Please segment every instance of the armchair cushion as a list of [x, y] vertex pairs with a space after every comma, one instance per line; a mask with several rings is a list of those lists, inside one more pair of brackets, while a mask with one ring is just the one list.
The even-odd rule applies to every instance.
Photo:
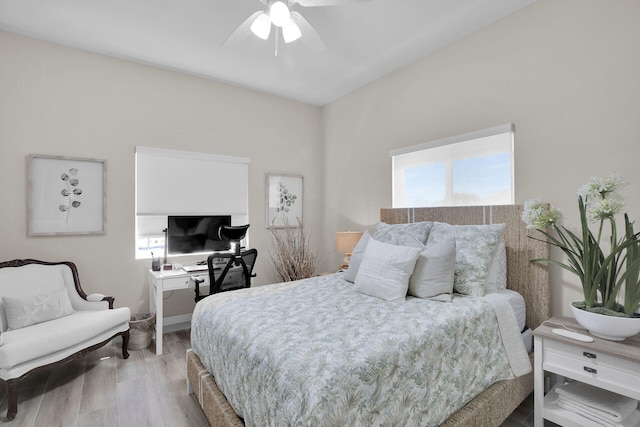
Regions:
[[81, 349], [101, 341], [121, 331], [127, 330], [130, 317], [130, 310], [127, 306], [110, 310], [92, 311], [77, 311], [67, 316], [16, 330], [9, 330], [1, 334], [5, 342], [0, 348], [0, 372], [9, 371], [44, 357], [64, 351], [73, 354]]
[[12, 297], [6, 296], [2, 298], [5, 307], [8, 325], [8, 328], [13, 330], [59, 318], [73, 314], [73, 309], [66, 288], [60, 288], [60, 289], [45, 293], [39, 294], [30, 294]]

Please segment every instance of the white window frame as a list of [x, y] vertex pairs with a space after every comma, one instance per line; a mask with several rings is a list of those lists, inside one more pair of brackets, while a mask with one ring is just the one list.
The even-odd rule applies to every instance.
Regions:
[[445, 196], [442, 204], [436, 206], [456, 206], [453, 196], [453, 178], [452, 163], [456, 160], [495, 153], [504, 152], [504, 142], [496, 142], [491, 138], [500, 135], [508, 136], [508, 142], [511, 158], [511, 179], [510, 204], [515, 203], [514, 143], [514, 126], [511, 122], [507, 124], [423, 143], [389, 151], [392, 158], [392, 204], [394, 208], [401, 207], [406, 207], [404, 195], [405, 190], [404, 171], [407, 167], [429, 164], [441, 163], [445, 165]]

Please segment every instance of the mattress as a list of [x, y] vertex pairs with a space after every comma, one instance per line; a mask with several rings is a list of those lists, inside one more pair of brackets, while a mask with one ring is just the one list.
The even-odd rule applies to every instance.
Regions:
[[[513, 377], [513, 364], [508, 345], [502, 344], [503, 327], [512, 328], [519, 339], [519, 331], [515, 321], [500, 325], [495, 307], [482, 298], [454, 297], [452, 303], [442, 303], [410, 297], [401, 302], [388, 302], [354, 292], [353, 286], [335, 274], [296, 282], [259, 287], [214, 295], [197, 304], [192, 321], [192, 347], [206, 368], [213, 376], [232, 407], [247, 425], [438, 425], [483, 390], [496, 381]], [[530, 363], [522, 348], [529, 370]]]

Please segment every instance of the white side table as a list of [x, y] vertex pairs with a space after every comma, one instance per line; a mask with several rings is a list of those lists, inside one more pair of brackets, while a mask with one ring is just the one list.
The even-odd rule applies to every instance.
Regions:
[[149, 289], [150, 311], [156, 313], [155, 342], [156, 342], [156, 354], [161, 356], [162, 352], [163, 320], [163, 295], [165, 291], [193, 288], [194, 286], [190, 279], [193, 276], [198, 276], [205, 280], [200, 286], [209, 286], [209, 278], [208, 271], [196, 272], [188, 273], [181, 269], [179, 270], [165, 270], [155, 271], [149, 270]]
[[[593, 343], [585, 343], [554, 334], [550, 331], [561, 326], [547, 323], [534, 330], [534, 400], [535, 404], [534, 415], [534, 426], [542, 427], [545, 419], [563, 426], [586, 427], [590, 425], [598, 426], [594, 423], [590, 424], [586, 418], [559, 407], [555, 402], [557, 395], [554, 387], [545, 397], [544, 392], [544, 373], [549, 372], [636, 399], [640, 400], [640, 334], [620, 342], [606, 340], [595, 337]], [[556, 316], [548, 320], [551, 322], [561, 323], [581, 333], [589, 335], [573, 318]]]

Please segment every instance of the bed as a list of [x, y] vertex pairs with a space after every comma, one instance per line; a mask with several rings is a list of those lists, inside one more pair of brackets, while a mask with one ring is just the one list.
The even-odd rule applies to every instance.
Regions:
[[[549, 289], [548, 270], [542, 265], [529, 263], [529, 259], [548, 256], [548, 246], [538, 240], [529, 238], [533, 232], [526, 229], [520, 218], [522, 206], [508, 206], [437, 208], [381, 209], [380, 221], [387, 224], [404, 224], [436, 221], [451, 224], [504, 224], [504, 238], [506, 255], [508, 288], [522, 295], [526, 309], [526, 325], [532, 330], [549, 317]], [[251, 410], [246, 407], [240, 409], [237, 405], [237, 390], [233, 391], [222, 378], [221, 388], [205, 366], [212, 366], [219, 362], [228, 367], [237, 361], [223, 362], [204, 351], [203, 334], [195, 323], [192, 327], [192, 345], [194, 349], [187, 352], [187, 367], [188, 385], [202, 408], [211, 426], [241, 426], [245, 424], [228, 402], [235, 401], [239, 412]], [[533, 390], [532, 373], [494, 382], [476, 395], [476, 391], [469, 391], [474, 397], [458, 410], [437, 423], [448, 426], [475, 425], [499, 425]], [[264, 293], [284, 291], [290, 287], [307, 299], [312, 298], [307, 286], [291, 283], [254, 288], [255, 298], [264, 298]], [[270, 399], [280, 399], [274, 389], [264, 386], [263, 395], [251, 394], [252, 406], [270, 408], [278, 407]], [[340, 301], [346, 301], [350, 296], [345, 290], [344, 281], [330, 278], [314, 278], [319, 282], [336, 283], [329, 293], [337, 294]], [[334, 394], [348, 400], [362, 393], [349, 378], [340, 382], [353, 385]], [[229, 293], [207, 303], [221, 310], [225, 307], [225, 300], [239, 298], [241, 294]], [[461, 303], [460, 309], [467, 313], [483, 310], [463, 298], [455, 298]], [[393, 400], [411, 407], [415, 387], [402, 398]], [[327, 359], [334, 357], [332, 352], [325, 353], [324, 347], [309, 346], [308, 352], [316, 351]], [[308, 380], [312, 398], [329, 400], [328, 394], [320, 397], [313, 387], [316, 381]], [[342, 346], [352, 352], [353, 359], [369, 356], [360, 354], [345, 341]], [[397, 305], [397, 317], [401, 319], [408, 304]], [[317, 370], [325, 364], [331, 364], [329, 360], [321, 360], [309, 368]], [[415, 418], [399, 419], [395, 424], [415, 424]], [[247, 345], [247, 351], [269, 354], [270, 350], [259, 347], [252, 350]], [[410, 336], [400, 345], [407, 349], [416, 338]], [[372, 419], [353, 418], [355, 424], [368, 424]], [[291, 361], [292, 366], [296, 364], [296, 353], [284, 353]], [[296, 400], [295, 396], [286, 406], [297, 405], [310, 405]], [[406, 378], [416, 378], [413, 372], [397, 374]], [[330, 420], [330, 414], [320, 412], [320, 420]], [[227, 390], [230, 397], [228, 401], [220, 388]], [[197, 307], [194, 313], [196, 323], [200, 315]], [[377, 424], [395, 423], [378, 419]], [[378, 326], [382, 329], [386, 326], [386, 318]], [[395, 418], [403, 414], [401, 409], [394, 413]], [[425, 394], [434, 391], [425, 386]], [[328, 312], [325, 316], [336, 316], [336, 313]], [[318, 331], [318, 340], [322, 335], [322, 331]], [[383, 362], [372, 361], [372, 365]], [[255, 389], [247, 392], [258, 393]], [[305, 425], [305, 421], [295, 423]], [[326, 295], [317, 298], [330, 298]], [[323, 338], [330, 341], [335, 338]], [[370, 336], [363, 339], [375, 339]], [[259, 300], [252, 303], [261, 304]]]

